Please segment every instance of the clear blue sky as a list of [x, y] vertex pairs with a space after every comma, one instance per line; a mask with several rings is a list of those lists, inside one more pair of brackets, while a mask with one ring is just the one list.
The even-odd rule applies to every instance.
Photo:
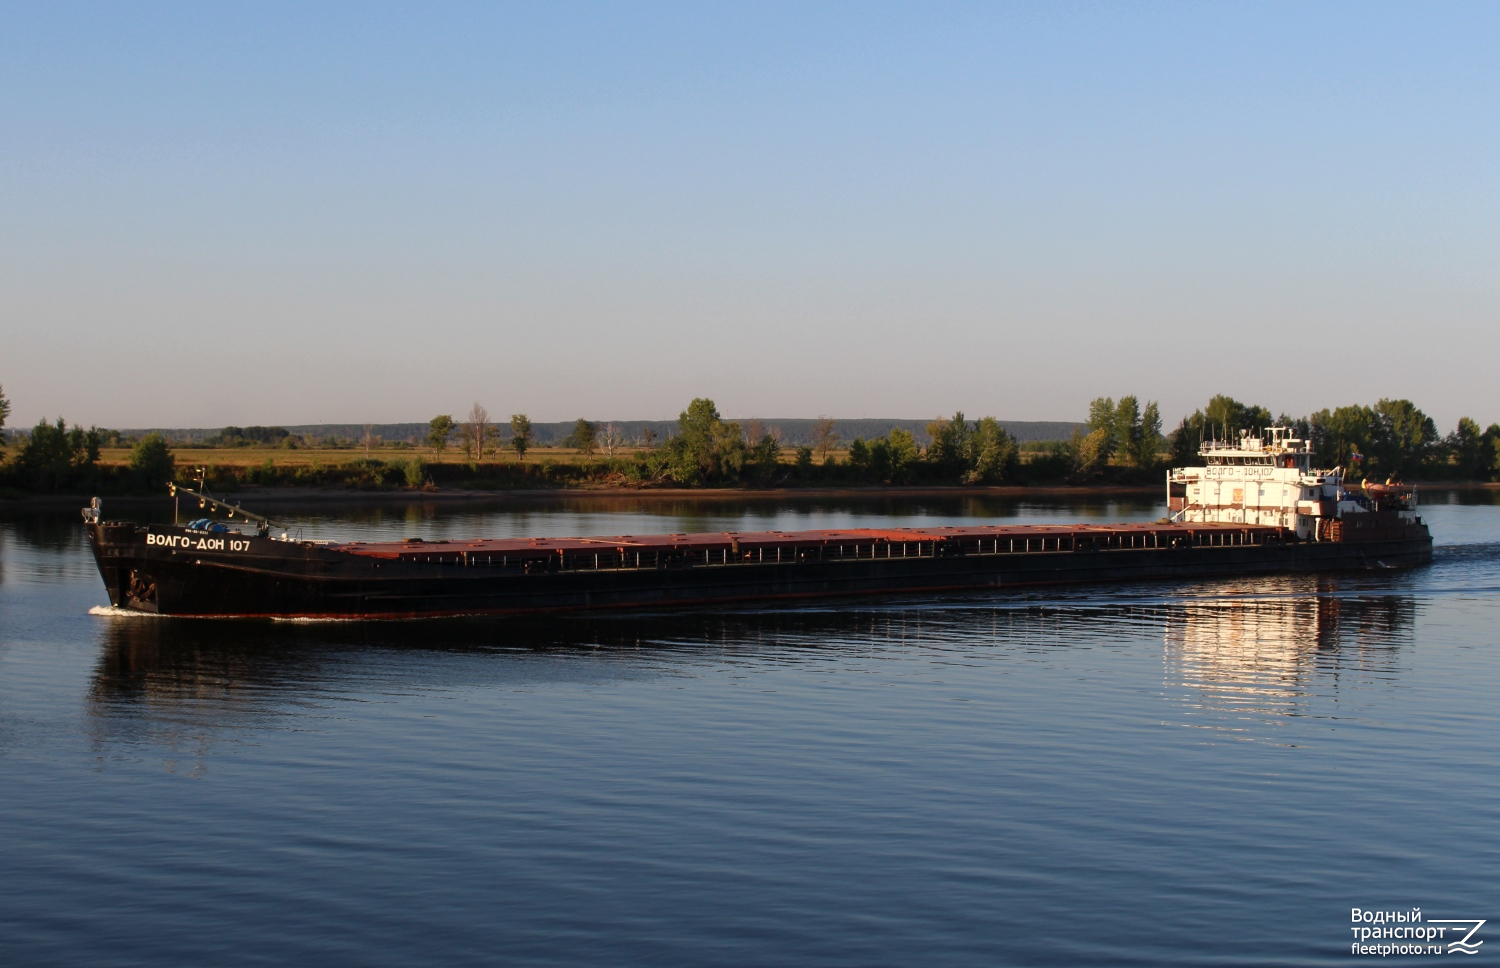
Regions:
[[0, 11], [0, 382], [16, 404], [13, 427], [55, 414], [104, 426], [396, 421], [464, 411], [472, 401], [539, 419], [671, 417], [697, 394], [740, 416], [929, 416], [958, 409], [1012, 419], [1081, 419], [1090, 397], [1131, 393], [1160, 400], [1170, 422], [1218, 391], [1289, 412], [1408, 395], [1448, 428], [1460, 414], [1500, 421], [1500, 56], [1500, 5], [1487, 4], [411, 4], [9, 4]]

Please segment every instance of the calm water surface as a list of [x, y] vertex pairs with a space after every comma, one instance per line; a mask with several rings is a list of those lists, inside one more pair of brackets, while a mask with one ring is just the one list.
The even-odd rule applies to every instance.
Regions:
[[[1427, 918], [1500, 918], [1500, 713], [1500, 507], [1436, 495], [1424, 510], [1440, 545], [1433, 565], [1411, 573], [1221, 581], [538, 621], [292, 624], [99, 618], [88, 611], [106, 599], [73, 514], [0, 517], [0, 962], [9, 965], [1069, 965], [1330, 964], [1350, 961], [1350, 908], [1422, 910]], [[1163, 513], [1157, 504], [940, 501], [631, 504], [579, 502], [446, 510], [430, 506], [293, 515], [307, 538], [608, 533], [1021, 520], [1146, 520]]]

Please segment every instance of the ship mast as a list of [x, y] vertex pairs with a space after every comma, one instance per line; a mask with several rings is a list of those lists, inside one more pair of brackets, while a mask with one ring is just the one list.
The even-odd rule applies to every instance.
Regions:
[[239, 505], [218, 499], [207, 493], [204, 485], [205, 473], [203, 468], [199, 468], [198, 491], [175, 483], [168, 484], [169, 492], [174, 498], [174, 523], [178, 523], [176, 499], [183, 495], [198, 499], [199, 508], [211, 508], [225, 511], [229, 518], [239, 517], [245, 520], [255, 522], [261, 536], [265, 537], [272, 528], [283, 529], [285, 526], [267, 517], [246, 510]]

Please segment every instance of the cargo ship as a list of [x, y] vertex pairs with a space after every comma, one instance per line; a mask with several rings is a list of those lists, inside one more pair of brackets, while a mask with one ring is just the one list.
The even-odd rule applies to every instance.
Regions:
[[214, 514], [176, 525], [105, 521], [97, 497], [83, 513], [93, 554], [114, 608], [163, 616], [388, 619], [602, 609], [700, 607], [722, 603], [963, 591], [990, 591], [1065, 584], [1410, 567], [1431, 561], [1432, 538], [1417, 512], [1417, 489], [1394, 482], [1346, 487], [1341, 469], [1315, 470], [1309, 445], [1278, 426], [1261, 435], [1202, 444], [1203, 465], [1167, 471], [1168, 517], [1154, 523], [932, 527], [454, 540], [304, 541], [269, 519], [198, 489], [172, 485], [172, 494]]

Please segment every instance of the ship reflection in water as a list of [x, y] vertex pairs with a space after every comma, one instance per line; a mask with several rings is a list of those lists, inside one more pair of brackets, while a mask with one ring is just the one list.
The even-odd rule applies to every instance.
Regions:
[[1395, 678], [1400, 670], [1400, 651], [1413, 640], [1416, 607], [1410, 596], [1399, 594], [1365, 594], [1341, 589], [1336, 578], [1297, 577], [1261, 580], [1246, 596], [1213, 595], [1184, 602], [1168, 611], [1165, 627], [1164, 682], [1169, 694], [1198, 716], [1194, 724], [1253, 734], [1252, 722], [1273, 723], [1279, 717], [1308, 715], [1312, 696], [1333, 692], [1350, 676], [1364, 681]]
[[986, 599], [911, 601], [886, 607], [571, 618], [527, 621], [459, 620], [425, 623], [265, 623], [119, 618], [107, 620], [89, 699], [96, 740], [144, 741], [201, 757], [224, 733], [268, 727], [283, 717], [325, 713], [350, 694], [463, 688], [528, 689], [546, 683], [587, 683], [688, 674], [702, 662], [764, 664], [906, 658], [924, 650], [969, 651], [981, 657], [1139, 637], [1141, 649], [1164, 640], [1164, 695], [1188, 724], [1264, 740], [1263, 726], [1288, 717], [1329, 714], [1310, 710], [1313, 697], [1333, 695], [1348, 677], [1391, 680], [1400, 672], [1400, 652], [1412, 639], [1416, 607], [1408, 595], [1341, 584], [1338, 578], [1296, 577], [1137, 591], [1105, 602], [1087, 595], [997, 603]]
[[407, 622], [283, 622], [174, 619], [112, 614], [103, 619], [103, 642], [90, 685], [88, 711], [97, 752], [117, 742], [164, 748], [201, 766], [214, 746], [246, 731], [283, 728], [291, 717], [336, 718], [345, 702], [467, 689], [528, 692], [554, 685], [573, 686], [688, 675], [708, 666], [745, 662], [766, 666], [830, 660], [908, 649], [938, 624], [917, 612], [810, 610], [567, 616], [549, 619], [453, 619]]

